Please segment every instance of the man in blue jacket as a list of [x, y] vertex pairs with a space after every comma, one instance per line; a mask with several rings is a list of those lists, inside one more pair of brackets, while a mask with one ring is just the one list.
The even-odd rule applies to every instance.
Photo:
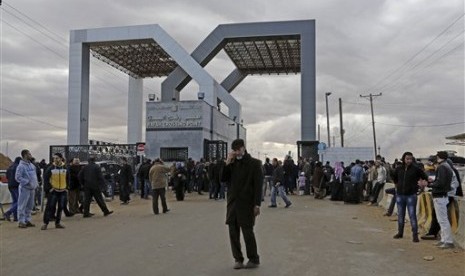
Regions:
[[35, 225], [31, 221], [31, 216], [33, 208], [34, 208], [35, 190], [38, 186], [38, 181], [37, 177], [36, 166], [31, 162], [32, 156], [29, 150], [25, 149], [21, 151], [21, 155], [22, 159], [19, 164], [16, 171], [15, 178], [19, 185], [18, 210], [18, 217], [19, 223], [18, 227], [21, 228], [34, 227]]

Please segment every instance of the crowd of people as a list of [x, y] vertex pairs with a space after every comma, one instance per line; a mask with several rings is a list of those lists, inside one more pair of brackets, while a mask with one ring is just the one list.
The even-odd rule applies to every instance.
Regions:
[[[429, 231], [421, 239], [437, 239], [440, 233], [441, 239], [437, 245], [441, 248], [454, 248], [447, 212], [449, 208], [457, 196], [463, 196], [459, 174], [452, 164], [446, 152], [441, 151], [425, 165], [416, 161], [411, 152], [405, 152], [400, 160], [395, 160], [393, 164], [388, 164], [382, 156], [376, 156], [375, 160], [364, 161], [356, 160], [347, 166], [342, 162], [335, 162], [333, 167], [329, 162], [323, 163], [306, 158], [299, 158], [296, 163], [290, 155], [281, 160], [267, 158], [261, 167], [263, 182], [260, 193], [261, 201], [265, 201], [269, 195], [269, 208], [278, 208], [277, 197], [282, 198], [285, 208], [290, 208], [292, 195], [311, 196], [320, 200], [328, 197], [332, 200], [343, 200], [348, 203], [360, 203], [364, 201], [370, 206], [376, 206], [382, 193], [391, 194], [393, 198], [384, 216], [392, 216], [394, 207], [397, 203], [398, 229], [395, 239], [403, 238], [406, 212], [408, 213], [412, 230], [412, 241], [419, 242], [419, 230], [416, 216], [417, 196], [426, 189], [431, 189], [434, 205], [433, 223]], [[95, 162], [95, 158], [90, 158], [85, 166], [76, 157], [67, 163], [60, 153], [54, 153], [52, 163], [46, 164], [44, 160], [37, 164], [28, 150], [23, 150], [7, 171], [8, 185], [13, 202], [9, 210], [4, 213], [3, 220], [17, 221], [19, 228], [35, 227], [30, 219], [42, 202], [41, 193], [42, 185], [47, 200], [41, 230], [46, 230], [51, 220], [57, 229], [65, 228], [61, 221], [62, 213], [69, 217], [80, 214], [85, 218], [91, 217], [90, 206], [93, 199], [106, 217], [114, 212], [109, 210], [102, 195], [102, 187], [105, 182], [101, 169]], [[126, 158], [121, 158], [121, 167], [118, 173], [119, 193], [121, 204], [125, 205], [129, 204], [132, 190], [143, 199], [152, 199], [153, 214], [159, 214], [159, 198], [163, 213], [170, 212], [166, 200], [166, 187], [170, 187], [178, 201], [182, 201], [187, 193], [207, 194], [210, 200], [224, 200], [231, 187], [228, 180], [224, 177], [228, 159], [223, 159], [210, 161], [189, 159], [184, 162], [175, 162], [169, 167], [159, 158], [154, 160], [146, 159], [138, 165], [133, 171]], [[388, 182], [395, 183], [395, 188], [384, 189], [384, 185]]]

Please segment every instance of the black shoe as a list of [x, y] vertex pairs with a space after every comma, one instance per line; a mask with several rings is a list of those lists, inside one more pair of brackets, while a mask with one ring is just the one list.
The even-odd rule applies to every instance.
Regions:
[[164, 209], [163, 213], [167, 213], [171, 210], [169, 209], [165, 210]]
[[243, 262], [241, 262], [237, 261], [236, 263], [235, 261], [235, 264], [233, 268], [236, 269], [240, 269], [244, 268], [244, 266]]
[[397, 233], [396, 236], [395, 234], [393, 238], [395, 239], [399, 239], [403, 238], [403, 234]]
[[42, 225], [41, 230], [47, 230], [48, 225], [47, 224], [43, 224], [45, 225]]
[[64, 215], [67, 217], [72, 217], [76, 214], [72, 213], [69, 213]]
[[246, 269], [253, 269], [258, 267], [259, 265], [259, 263], [250, 261], [249, 260], [245, 266]]
[[26, 224], [21, 222], [18, 224], [18, 228], [24, 228], [22, 229], [27, 228]]
[[3, 220], [11, 222], [11, 220], [10, 216], [9, 216], [5, 214], [4, 214], [2, 219], [0, 219], [1, 220]]
[[437, 239], [436, 235], [431, 234], [427, 234], [420, 237], [422, 240], [435, 240]]
[[65, 227], [61, 224], [57, 224], [56, 223], [55, 228], [60, 229], [64, 229]]
[[104, 216], [107, 216], [112, 214], [113, 213], [115, 212], [113, 211], [109, 211], [105, 213], [104, 212]]
[[413, 235], [413, 241], [414, 243], [418, 243], [419, 241], [418, 234], [414, 234], [416, 235]]
[[288, 208], [293, 204], [291, 203], [287, 204], [286, 204], [285, 208]]
[[92, 213], [88, 213], [90, 214], [84, 214], [83, 217], [85, 218], [89, 218], [95, 215]]
[[277, 205], [270, 205], [267, 207], [272, 208], [277, 208]]
[[25, 225], [28, 227], [35, 227], [35, 224], [31, 223], [30, 221], [26, 221]]

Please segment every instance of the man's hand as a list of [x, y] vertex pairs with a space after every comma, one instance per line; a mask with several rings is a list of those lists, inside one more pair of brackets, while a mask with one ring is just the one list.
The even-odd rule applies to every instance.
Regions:
[[428, 183], [428, 181], [424, 180], [420, 180], [419, 179], [418, 184], [421, 188], [423, 188], [427, 187]]
[[232, 152], [229, 152], [227, 157], [226, 164], [227, 165], [233, 162], [236, 156], [236, 154], [233, 150]]
[[254, 209], [254, 215], [255, 217], [259, 215], [260, 213], [260, 207], [259, 206], [255, 206]]

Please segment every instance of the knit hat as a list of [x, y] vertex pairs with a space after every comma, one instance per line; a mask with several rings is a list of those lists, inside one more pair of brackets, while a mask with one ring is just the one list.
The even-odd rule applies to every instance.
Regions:
[[448, 157], [448, 153], [445, 151], [438, 151], [436, 155], [437, 157], [443, 160], [446, 160]]

